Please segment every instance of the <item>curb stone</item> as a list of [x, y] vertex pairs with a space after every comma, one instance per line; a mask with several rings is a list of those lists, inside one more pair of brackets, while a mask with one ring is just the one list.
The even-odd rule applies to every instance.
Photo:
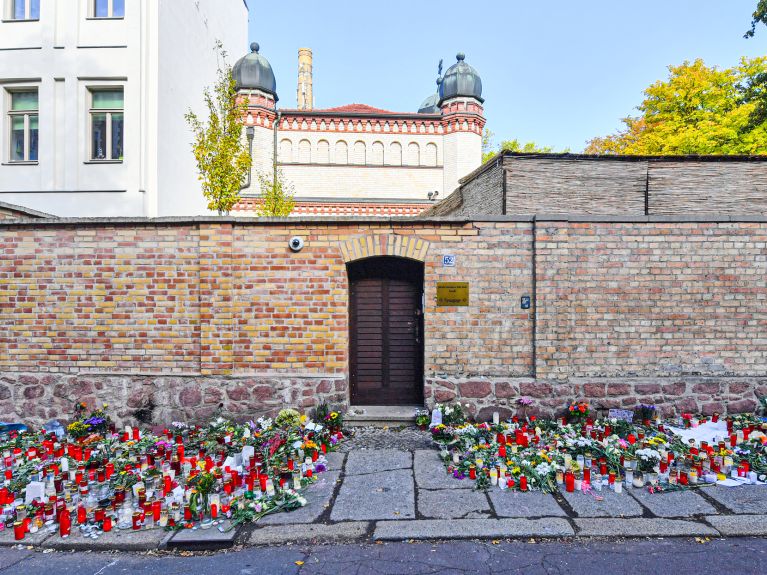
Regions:
[[265, 545], [291, 543], [305, 543], [321, 541], [334, 541], [356, 540], [366, 536], [370, 529], [371, 523], [366, 521], [351, 521], [327, 525], [321, 524], [289, 524], [277, 526], [268, 526], [254, 529], [245, 542], [252, 545]]
[[373, 540], [390, 541], [399, 541], [405, 539], [462, 539], [492, 537], [510, 538], [515, 537], [570, 537], [574, 535], [574, 531], [567, 520], [560, 518], [528, 519], [515, 518], [513, 519], [477, 519], [443, 520], [379, 521], [373, 533]]
[[647, 518], [580, 518], [574, 520], [578, 530], [577, 537], [584, 537], [616, 536], [623, 537], [662, 537], [685, 536], [719, 536], [718, 532], [705, 524], [693, 521]]
[[705, 517], [708, 522], [724, 536], [762, 536], [767, 535], [767, 515], [735, 515], [731, 516], [717, 515], [710, 515]]

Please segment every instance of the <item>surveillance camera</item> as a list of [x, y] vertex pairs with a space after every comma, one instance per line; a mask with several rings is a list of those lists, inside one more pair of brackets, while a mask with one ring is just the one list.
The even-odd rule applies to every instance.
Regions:
[[301, 250], [304, 246], [304, 242], [302, 238], [296, 236], [289, 239], [289, 247], [292, 251], [297, 252]]

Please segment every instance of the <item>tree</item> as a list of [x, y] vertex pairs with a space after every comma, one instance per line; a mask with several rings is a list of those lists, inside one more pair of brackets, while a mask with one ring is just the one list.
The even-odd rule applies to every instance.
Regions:
[[767, 0], [759, 0], [752, 16], [751, 28], [744, 35], [745, 38], [752, 38], [755, 34], [756, 26], [761, 23], [767, 25]]
[[281, 170], [276, 169], [272, 177], [264, 173], [259, 173], [258, 177], [261, 191], [260, 195], [262, 200], [257, 211], [259, 216], [286, 217], [292, 213], [295, 205], [293, 194], [292, 186], [284, 180]]
[[624, 129], [615, 134], [591, 139], [586, 149], [586, 153], [609, 154], [664, 155], [685, 154], [754, 154], [767, 153], [767, 124], [763, 121], [767, 111], [763, 107], [767, 74], [767, 58], [761, 57], [752, 59], [743, 58], [738, 66], [726, 69], [706, 66], [700, 59], [677, 66], [670, 66], [668, 80], [655, 82], [643, 92], [645, 97], [639, 108], [640, 116], [623, 118]]
[[496, 150], [492, 150], [492, 139], [493, 133], [486, 130], [483, 139], [483, 151], [482, 162], [484, 163], [497, 154], [506, 151], [510, 152], [533, 153], [553, 153], [553, 148], [549, 146], [540, 146], [531, 141], [523, 144], [517, 139], [502, 141]]
[[246, 143], [242, 137], [242, 131], [248, 104], [247, 99], [239, 99], [237, 93], [231, 67], [226, 62], [226, 52], [222, 50], [221, 42], [217, 42], [216, 49], [221, 58], [216, 81], [212, 88], [205, 88], [204, 98], [208, 113], [208, 121], [202, 121], [192, 110], [188, 111], [185, 117], [194, 134], [193, 151], [197, 164], [203, 194], [208, 201], [207, 209], [217, 211], [220, 215], [225, 214], [241, 199], [239, 193], [245, 176], [251, 168], [252, 160]]

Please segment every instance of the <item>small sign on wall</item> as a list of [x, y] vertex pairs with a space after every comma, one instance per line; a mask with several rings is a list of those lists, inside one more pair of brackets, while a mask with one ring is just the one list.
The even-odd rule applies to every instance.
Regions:
[[625, 421], [632, 422], [634, 417], [634, 411], [630, 410], [610, 409], [608, 413], [608, 417], [612, 419], [616, 419]]
[[437, 306], [451, 306], [464, 307], [469, 305], [469, 282], [437, 282]]
[[531, 305], [531, 297], [529, 296], [521, 296], [521, 302], [520, 300], [521, 309], [525, 310], [530, 309]]
[[442, 256], [442, 263], [443, 267], [455, 267], [456, 257], [456, 256], [451, 254], [447, 254]]

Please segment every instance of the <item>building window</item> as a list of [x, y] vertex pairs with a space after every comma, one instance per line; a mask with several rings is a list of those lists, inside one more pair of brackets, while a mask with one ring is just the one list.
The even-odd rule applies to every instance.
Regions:
[[10, 128], [10, 162], [38, 162], [38, 95], [37, 90], [17, 90], [9, 93], [10, 97], [9, 122]]
[[91, 98], [90, 117], [91, 151], [91, 159], [95, 161], [123, 161], [124, 129], [124, 96], [123, 89], [108, 88], [110, 89], [92, 89], [90, 93]]
[[10, 9], [9, 20], [39, 20], [40, 8], [40, 0], [10, 0]]
[[125, 0], [92, 0], [92, 6], [91, 17], [96, 18], [124, 18], [125, 8]]

